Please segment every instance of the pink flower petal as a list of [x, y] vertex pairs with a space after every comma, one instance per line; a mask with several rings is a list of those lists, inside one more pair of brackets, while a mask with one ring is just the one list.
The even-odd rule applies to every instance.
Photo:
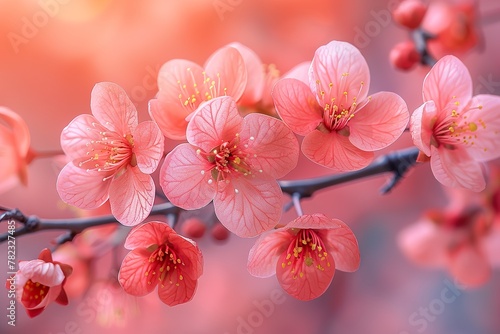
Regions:
[[[71, 161], [77, 159], [81, 161], [88, 160], [88, 154], [89, 150], [88, 143], [91, 141], [100, 141], [102, 137], [101, 132], [107, 132], [108, 130], [106, 127], [102, 126], [94, 116], [86, 114], [82, 114], [73, 119], [62, 131], [60, 140], [62, 149]], [[98, 131], [89, 131], [89, 129], [95, 129]]]
[[314, 162], [338, 172], [356, 170], [366, 167], [373, 159], [374, 153], [360, 150], [351, 143], [348, 138], [335, 132], [329, 133], [324, 133], [316, 130], [307, 135], [302, 142], [302, 151], [304, 155]]
[[490, 234], [484, 238], [483, 243], [483, 248], [485, 253], [488, 257], [488, 261], [494, 267], [500, 267], [500, 222], [496, 221], [491, 228]]
[[316, 128], [322, 121], [322, 111], [316, 101], [314, 96], [311, 92], [309, 87], [303, 82], [296, 79], [280, 79], [273, 88], [272, 94], [276, 109], [281, 118], [291, 130], [300, 135], [305, 136]]
[[371, 96], [371, 98], [368, 103], [355, 112], [355, 116], [350, 120], [348, 124], [350, 131], [349, 139], [354, 146], [366, 151], [372, 151], [381, 149], [387, 147], [398, 139], [405, 129], [408, 123], [409, 115], [406, 104], [401, 97], [396, 94], [388, 92], [380, 92]]
[[318, 233], [326, 243], [328, 242], [327, 248], [335, 261], [336, 269], [347, 272], [353, 272], [359, 269], [360, 261], [360, 254], [357, 240], [351, 229], [343, 222], [337, 219], [331, 219], [332, 222], [339, 224], [339, 228], [332, 228], [324, 230], [319, 230]]
[[289, 244], [293, 238], [293, 235], [284, 229], [278, 229], [280, 230], [266, 232], [259, 237], [249, 253], [247, 268], [250, 274], [254, 276], [264, 278], [272, 276], [276, 273], [276, 264], [281, 253], [285, 252]]
[[156, 170], [163, 154], [164, 146], [164, 137], [156, 124], [150, 121], [146, 121], [139, 124], [133, 133], [134, 145], [133, 151], [136, 157], [137, 165], [142, 172], [146, 174], [151, 174]]
[[431, 145], [431, 169], [436, 179], [445, 186], [454, 187], [463, 187], [478, 192], [483, 190], [486, 184], [483, 172], [481, 167], [481, 163], [473, 160], [468, 156], [467, 152], [462, 149], [451, 150], [444, 148], [440, 148], [438, 149]]
[[338, 104], [345, 100], [344, 107], [348, 108], [353, 101], [361, 102], [366, 98], [370, 83], [370, 75], [368, 65], [358, 49], [349, 43], [336, 41], [333, 41], [328, 44], [317, 49], [311, 65], [309, 80], [311, 90], [316, 96], [320, 105], [324, 106], [332, 103], [332, 98]]
[[423, 104], [417, 109], [413, 113], [410, 120], [410, 129], [412, 138], [414, 143], [420, 151], [422, 151], [425, 155], [430, 156], [431, 154], [431, 138], [433, 134], [433, 124], [437, 118], [437, 112], [436, 107], [434, 101], [428, 101]]
[[474, 135], [474, 139], [470, 141], [466, 148], [468, 153], [475, 159], [484, 161], [494, 159], [500, 157], [500, 141], [499, 137], [500, 129], [500, 97], [493, 95], [477, 95], [472, 100], [470, 104], [471, 109], [481, 106], [481, 109], [470, 110], [467, 114], [467, 122], [472, 135]]
[[223, 97], [215, 98], [201, 105], [198, 110], [192, 118], [187, 129], [187, 139], [189, 143], [200, 148], [205, 152], [209, 152], [220, 145], [224, 142], [233, 140], [241, 128], [242, 118], [238, 113], [237, 107], [234, 98], [228, 97]]
[[202, 275], [203, 271], [203, 257], [201, 251], [193, 240], [184, 237], [176, 233], [172, 230], [173, 233], [168, 234], [168, 241], [174, 248], [177, 253], [179, 257], [181, 257], [185, 265], [182, 269], [184, 276], [187, 276], [194, 280], [198, 279]]
[[109, 191], [110, 195], [109, 199], [112, 213], [119, 222], [127, 226], [133, 226], [138, 224], [144, 220], [150, 213], [153, 205], [155, 192], [154, 182], [150, 175], [144, 174], [136, 167], [129, 166], [124, 173], [114, 178], [110, 186]]
[[[175, 113], [176, 105], [163, 98], [163, 94], [159, 94], [160, 96], [156, 99], [150, 100], [148, 107], [150, 116], [159, 127], [165, 137], [175, 140], [182, 140], [186, 138], [186, 132], [187, 122], [185, 119], [188, 115], [183, 111], [180, 113]], [[181, 107], [177, 107], [178, 109], [182, 109]]]
[[292, 296], [300, 300], [306, 301], [314, 299], [318, 297], [324, 293], [330, 285], [335, 273], [335, 262], [331, 254], [327, 253], [324, 262], [330, 264], [329, 266], [325, 265], [321, 271], [315, 264], [309, 266], [304, 264], [299, 268], [294, 268], [294, 266], [286, 265], [289, 261], [287, 258], [287, 252], [283, 252], [280, 257], [277, 264], [276, 271], [277, 278], [280, 284], [285, 291]]
[[[158, 286], [158, 294], [161, 301], [169, 306], [173, 306], [190, 301], [193, 297], [196, 290], [197, 284], [197, 280], [190, 278], [186, 275], [182, 275], [183, 273], [181, 270], [178, 270], [177, 274], [172, 274], [170, 281], [165, 280], [163, 285], [161, 282]], [[181, 274], [183, 279], [179, 279]]]
[[[423, 87], [423, 97], [424, 101], [433, 100], [439, 113], [447, 113], [449, 109], [455, 109], [460, 110], [468, 103], [472, 96], [472, 80], [466, 67], [459, 59], [454, 56], [449, 55], [440, 59], [431, 69], [424, 80]], [[460, 107], [450, 104], [457, 101], [460, 103]]]
[[276, 226], [281, 216], [282, 210], [282, 192], [277, 182], [272, 179], [261, 179], [242, 177], [237, 178], [232, 178], [230, 183], [218, 182], [219, 190], [215, 197], [214, 202], [215, 213], [223, 225], [230, 231], [241, 237], [253, 237]]
[[93, 171], [87, 171], [74, 165], [73, 163], [68, 163], [61, 171], [57, 180], [57, 191], [62, 200], [67, 203], [82, 209], [94, 209], [99, 207], [108, 200], [111, 178], [107, 178], [112, 174]]
[[311, 66], [311, 62], [309, 61], [305, 61], [295, 66], [283, 75], [283, 78], [293, 78], [299, 80], [303, 82], [307, 85], [309, 85], [309, 71]]
[[56, 286], [62, 284], [65, 277], [59, 265], [55, 264], [51, 262], [46, 262], [42, 260], [32, 260], [30, 261], [23, 261], [23, 266], [20, 266], [20, 270], [22, 271], [23, 275], [35, 282], [51, 287]]
[[468, 287], [474, 287], [479, 286], [487, 282], [491, 275], [491, 267], [486, 258], [479, 250], [471, 245], [464, 245], [453, 254], [450, 260], [450, 270], [452, 275], [462, 284]]
[[167, 155], [160, 171], [160, 184], [167, 198], [175, 205], [188, 210], [198, 209], [207, 205], [215, 197], [215, 185], [211, 185], [211, 173], [210, 171], [213, 166], [207, 159], [196, 153], [196, 148], [188, 144], [181, 144], [176, 147]]
[[298, 161], [299, 149], [298, 141], [293, 133], [283, 122], [272, 117], [260, 114], [249, 114], [244, 118], [240, 136], [242, 141], [248, 140], [246, 151], [247, 155], [245, 162], [249, 164], [254, 171], [262, 171], [266, 174], [274, 178], [278, 178], [282, 177], [296, 167]]
[[240, 105], [247, 106], [251, 106], [258, 102], [262, 97], [265, 81], [263, 65], [259, 57], [254, 51], [242, 44], [237, 42], [227, 45], [234, 48], [239, 51], [245, 63], [247, 74], [247, 82], [245, 90], [241, 98], [238, 103]]
[[150, 279], [152, 284], [148, 284], [148, 278], [145, 273], [149, 270], [150, 261], [149, 263], [149, 254], [144, 248], [139, 248], [133, 250], [126, 255], [122, 263], [118, 276], [119, 283], [127, 293], [136, 296], [143, 296], [153, 291], [158, 281], [157, 279]]
[[30, 134], [29, 129], [25, 121], [16, 113], [9, 109], [5, 107], [0, 107], [0, 129], [2, 125], [2, 121], [6, 123], [13, 139], [15, 144], [16, 150], [20, 156], [24, 157], [28, 151], [30, 144]]
[[170, 233], [175, 233], [171, 227], [167, 223], [163, 223], [157, 222], [155, 223], [149, 222], [137, 226], [132, 229], [126, 239], [124, 246], [127, 249], [132, 250], [139, 247], [144, 247], [146, 248], [154, 244], [160, 245], [166, 242]]
[[420, 265], [435, 267], [443, 266], [446, 263], [447, 247], [452, 236], [447, 234], [434, 223], [428, 220], [422, 220], [417, 223], [407, 227], [400, 232], [397, 239], [399, 247], [406, 256], [412, 261]]
[[239, 51], [233, 47], [227, 46], [218, 50], [212, 54], [205, 64], [205, 71], [211, 79], [216, 93], [211, 97], [230, 96], [237, 102], [242, 96], [247, 84], [247, 71], [244, 60]]
[[114, 131], [120, 135], [125, 136], [133, 132], [138, 123], [137, 111], [134, 105], [129, 98], [123, 88], [116, 84], [108, 82], [103, 82], [95, 85], [91, 93], [91, 105], [92, 113], [100, 123], [110, 130]]

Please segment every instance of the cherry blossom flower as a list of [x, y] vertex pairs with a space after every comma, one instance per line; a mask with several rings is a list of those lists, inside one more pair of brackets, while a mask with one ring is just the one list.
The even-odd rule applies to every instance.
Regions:
[[199, 106], [203, 102], [219, 96], [230, 96], [237, 100], [242, 96], [247, 83], [247, 73], [244, 61], [239, 51], [229, 45], [216, 51], [207, 61], [203, 67], [191, 61], [179, 59], [170, 60], [161, 67], [158, 76], [158, 85], [159, 91], [156, 99], [149, 101], [149, 112], [151, 117], [158, 125], [165, 136], [171, 139], [181, 140], [186, 138], [187, 119]]
[[437, 180], [446, 186], [455, 187], [464, 187], [474, 191], [482, 191], [485, 187], [485, 181], [482, 169], [483, 161], [491, 160], [500, 156], [500, 138], [499, 134], [500, 128], [500, 97], [486, 94], [472, 97], [472, 81], [468, 70], [460, 60], [453, 56], [447, 56], [439, 60], [426, 76], [423, 85], [423, 95], [424, 103], [412, 115], [410, 122], [411, 134], [415, 145], [419, 148], [423, 155], [421, 160], [426, 160], [425, 156], [430, 157], [431, 169]]
[[163, 137], [155, 122], [148, 121], [138, 124], [137, 111], [123, 89], [114, 83], [99, 83], [93, 88], [91, 96], [91, 107], [93, 115], [78, 115], [61, 133], [61, 146], [71, 162], [66, 165], [60, 173], [57, 182], [57, 189], [62, 201], [83, 209], [94, 209], [99, 207], [109, 199], [112, 214], [124, 225], [136, 225], [145, 219], [150, 212], [153, 205], [155, 186], [150, 174], [155, 171], [163, 154]]
[[490, 278], [492, 266], [500, 267], [500, 255], [498, 246], [500, 242], [500, 221], [499, 216], [494, 214], [478, 197], [477, 193], [473, 193], [465, 189], [451, 188], [453, 190], [452, 201], [445, 210], [431, 210], [425, 213], [419, 221], [401, 231], [398, 237], [398, 242], [401, 249], [406, 256], [415, 263], [423, 266], [448, 269], [452, 276], [459, 282], [469, 287], [474, 287], [485, 283]]
[[310, 300], [318, 297], [324, 293], [331, 283], [336, 269], [348, 272], [352, 272], [358, 269], [360, 261], [360, 255], [357, 241], [351, 229], [344, 223], [337, 219], [331, 219], [321, 214], [301, 216], [291, 222], [284, 227], [262, 234], [250, 251], [248, 262], [248, 271], [255, 277], [268, 277], [276, 274], [280, 284], [287, 293], [300, 300]]
[[[68, 305], [68, 299], [64, 289], [64, 285], [68, 276], [72, 273], [72, 269], [69, 265], [53, 261], [50, 250], [44, 249], [40, 254], [37, 260], [23, 261], [19, 261], [19, 269], [14, 277], [16, 289], [16, 295], [18, 300], [26, 309], [28, 316], [33, 317], [38, 315], [52, 302], [56, 302], [62, 305]], [[11, 288], [12, 281], [8, 279], [6, 283], [7, 290]]]
[[203, 270], [203, 260], [201, 252], [194, 241], [180, 236], [166, 223], [153, 221], [138, 226], [131, 231], [125, 242], [124, 247], [131, 250], [124, 259], [119, 274], [119, 281], [125, 291], [131, 295], [142, 296], [150, 293], [158, 284], [158, 295], [165, 304], [172, 306], [192, 300], [196, 287], [198, 279], [201, 275]]
[[422, 29], [435, 37], [428, 40], [428, 44], [431, 54], [438, 58], [451, 54], [457, 55], [465, 52], [476, 46], [480, 40], [480, 30], [476, 27], [477, 21], [477, 1], [473, 0], [461, 0], [452, 2], [446, 1], [434, 1], [430, 3], [421, 25]]
[[244, 61], [247, 73], [247, 84], [241, 98], [238, 103], [240, 114], [245, 115], [252, 112], [259, 112], [272, 116], [276, 116], [276, 113], [271, 95], [272, 88], [279, 78], [281, 74], [274, 64], [264, 64], [258, 55], [251, 49], [240, 43], [235, 42], [228, 45], [239, 51]]
[[27, 166], [31, 161], [33, 157], [30, 147], [30, 135], [28, 127], [24, 120], [16, 113], [9, 109], [4, 107], [0, 107], [0, 166], [0, 193], [7, 191], [20, 182], [24, 185], [27, 185]]
[[309, 75], [309, 85], [297, 79], [289, 78], [281, 79], [275, 86], [272, 93], [278, 114], [294, 132], [305, 137], [302, 144], [302, 152], [312, 161], [337, 171], [347, 171], [363, 168], [373, 160], [374, 155], [373, 151], [387, 147], [401, 135], [407, 124], [409, 116], [405, 102], [396, 94], [389, 92], [379, 92], [369, 97], [367, 96], [370, 80], [368, 65], [358, 49], [345, 42], [333, 41], [317, 50], [311, 64]]
[[281, 217], [282, 191], [275, 179], [285, 175], [296, 166], [298, 158], [298, 143], [293, 133], [278, 119], [265, 115], [253, 113], [243, 118], [239, 115], [235, 101], [230, 97], [220, 97], [207, 102], [194, 114], [187, 128], [187, 143], [179, 145], [167, 155], [160, 172], [160, 184], [169, 200], [175, 205], [188, 210], [197, 209], [205, 206], [213, 200], [215, 212], [221, 223], [232, 232], [243, 237], [253, 237], [275, 226]]

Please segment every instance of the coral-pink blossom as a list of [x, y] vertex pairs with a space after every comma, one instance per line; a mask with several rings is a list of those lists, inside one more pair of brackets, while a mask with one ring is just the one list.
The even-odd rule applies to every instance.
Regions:
[[250, 251], [247, 268], [251, 274], [258, 277], [267, 277], [276, 274], [280, 284], [287, 293], [300, 300], [310, 300], [318, 297], [324, 293], [331, 283], [336, 269], [348, 272], [352, 272], [358, 269], [360, 261], [360, 255], [357, 241], [351, 229], [344, 223], [337, 219], [331, 219], [321, 214], [301, 216], [291, 222], [284, 227], [266, 233], [260, 236]]
[[453, 56], [446, 56], [437, 62], [427, 75], [423, 84], [423, 95], [424, 103], [412, 115], [410, 123], [411, 134], [414, 142], [421, 152], [430, 158], [431, 168], [436, 179], [444, 185], [452, 187], [463, 187], [475, 191], [482, 191], [485, 187], [485, 181], [482, 168], [482, 162], [500, 157], [500, 116], [500, 97], [487, 94], [472, 96], [472, 80], [466, 67], [459, 59]]
[[4, 107], [0, 107], [0, 193], [5, 192], [20, 182], [25, 186], [27, 183], [27, 166], [31, 160], [30, 141], [30, 133], [27, 125], [23, 119], [16, 113], [9, 109]]
[[374, 159], [373, 151], [387, 147], [401, 135], [407, 124], [409, 116], [405, 102], [396, 94], [389, 92], [380, 92], [368, 97], [370, 78], [369, 67], [358, 49], [346, 42], [333, 41], [326, 45], [318, 48], [312, 61], [309, 73], [309, 85], [297, 79], [285, 78], [278, 81], [273, 90], [272, 94], [278, 114], [294, 132], [305, 137], [302, 146], [302, 152], [312, 161], [337, 171], [357, 170], [366, 166]]
[[149, 112], [152, 118], [158, 125], [165, 136], [172, 139], [186, 139], [187, 118], [204, 102], [219, 96], [230, 96], [237, 100], [241, 98], [247, 83], [247, 73], [244, 61], [239, 51], [229, 45], [216, 51], [207, 61], [203, 67], [191, 61], [179, 59], [170, 60], [161, 67], [158, 76], [158, 85], [159, 91], [156, 98], [149, 101]]
[[158, 295], [165, 304], [172, 306], [191, 300], [195, 292], [198, 278], [203, 274], [203, 260], [201, 252], [195, 242], [178, 234], [166, 223], [153, 221], [135, 227], [128, 236], [125, 242], [125, 248], [132, 250], [124, 258], [119, 274], [119, 281], [125, 291], [130, 295], [141, 296], [151, 293], [158, 284]]
[[220, 97], [211, 100], [202, 105], [192, 118], [187, 128], [187, 143], [179, 145], [167, 155], [160, 172], [160, 184], [169, 200], [175, 205], [188, 210], [201, 208], [213, 200], [216, 215], [224, 226], [237, 235], [244, 237], [253, 237], [275, 226], [281, 217], [282, 192], [276, 180], [285, 175], [296, 166], [298, 158], [298, 143], [293, 133], [278, 119], [268, 116], [254, 113], [242, 118], [239, 114], [235, 101], [230, 97]]
[[99, 83], [93, 88], [91, 96], [91, 107], [93, 115], [78, 115], [61, 133], [61, 146], [71, 162], [66, 165], [60, 173], [57, 182], [57, 189], [62, 200], [69, 204], [85, 209], [96, 209], [109, 199], [112, 214], [124, 225], [136, 225], [147, 217], [153, 205], [155, 186], [150, 174], [155, 171], [163, 154], [163, 137], [157, 125], [151, 121], [139, 123], [136, 109], [122, 88], [112, 83]]
[[64, 285], [68, 276], [72, 273], [72, 269], [69, 265], [53, 261], [50, 250], [44, 249], [40, 254], [37, 260], [23, 261], [19, 261], [19, 269], [13, 279], [13, 281], [8, 279], [6, 282], [6, 288], [10, 290], [10, 285], [15, 283], [16, 289], [16, 296], [19, 302], [26, 310], [28, 316], [33, 317], [38, 315], [52, 302], [56, 302], [62, 305], [68, 305], [68, 299], [64, 289]]

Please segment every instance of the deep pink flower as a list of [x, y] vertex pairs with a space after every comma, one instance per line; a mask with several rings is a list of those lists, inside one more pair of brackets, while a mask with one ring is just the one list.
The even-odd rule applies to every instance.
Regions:
[[131, 231], [126, 240], [124, 247], [131, 250], [124, 259], [119, 274], [119, 281], [125, 291], [132, 295], [141, 296], [151, 293], [158, 284], [158, 295], [165, 304], [172, 306], [191, 300], [196, 289], [198, 279], [201, 275], [203, 270], [203, 260], [201, 252], [194, 242], [178, 234], [166, 223], [153, 221], [138, 226]]
[[500, 130], [500, 97], [491, 95], [482, 95], [472, 96], [472, 81], [468, 70], [460, 60], [453, 56], [444, 56], [428, 73], [423, 84], [423, 94], [424, 104], [417, 109], [412, 115], [410, 123], [411, 134], [414, 142], [421, 152], [430, 158], [431, 168], [436, 179], [444, 185], [454, 187], [460, 186], [476, 191], [480, 191], [485, 188], [485, 181], [482, 169], [482, 162], [500, 157], [500, 138], [498, 134]]
[[123, 225], [136, 225], [145, 219], [150, 212], [153, 205], [155, 186], [150, 174], [155, 171], [163, 154], [163, 137], [155, 122], [148, 121], [138, 124], [138, 117], [135, 107], [121, 87], [112, 83], [99, 83], [93, 89], [91, 95], [91, 107], [93, 115], [78, 115], [61, 133], [61, 145], [65, 153], [72, 161], [65, 166], [59, 175], [57, 182], [57, 189], [62, 200], [67, 203], [83, 209], [96, 209], [109, 199], [112, 213]]
[[248, 269], [251, 274], [257, 277], [268, 277], [276, 274], [280, 284], [287, 293], [300, 300], [310, 300], [318, 297], [324, 293], [331, 283], [336, 269], [348, 272], [352, 272], [358, 269], [360, 261], [360, 255], [357, 241], [351, 229], [344, 223], [337, 219], [331, 219], [321, 214], [300, 216], [284, 227], [262, 234], [249, 252]]
[[179, 145], [167, 155], [160, 172], [160, 182], [165, 194], [174, 205], [190, 210], [203, 207], [213, 200], [216, 214], [222, 224], [232, 232], [243, 237], [252, 237], [275, 226], [281, 217], [282, 205], [282, 191], [275, 179], [285, 175], [296, 166], [298, 158], [298, 144], [294, 135], [281, 121], [270, 116], [254, 113], [242, 118], [239, 114], [234, 100], [230, 97], [220, 97], [207, 102], [194, 114], [187, 128], [187, 143]]
[[367, 97], [370, 80], [368, 65], [358, 49], [348, 43], [333, 41], [317, 50], [311, 64], [309, 75], [309, 85], [297, 79], [287, 78], [278, 81], [272, 93], [278, 114], [294, 132], [305, 137], [302, 146], [302, 152], [311, 160], [321, 165], [340, 171], [356, 170], [364, 167], [370, 163], [374, 156], [373, 151], [387, 147], [401, 135], [407, 124], [409, 116], [405, 102], [396, 94], [388, 92], [380, 92]]
[[[38, 315], [52, 302], [56, 302], [62, 305], [68, 305], [68, 299], [64, 289], [65, 280], [72, 272], [71, 266], [53, 261], [50, 250], [44, 249], [40, 254], [37, 260], [23, 261], [19, 261], [19, 269], [15, 276], [16, 296], [18, 300], [26, 309], [28, 316], [33, 317]], [[10, 290], [11, 280], [7, 280], [6, 286]]]
[[216, 51], [207, 61], [203, 67], [189, 60], [176, 59], [166, 62], [161, 68], [158, 75], [158, 85], [159, 91], [156, 99], [149, 101], [149, 114], [158, 125], [165, 136], [169, 138], [181, 140], [186, 138], [186, 129], [188, 122], [186, 118], [197, 109], [202, 102], [221, 96], [231, 96], [236, 100], [240, 99], [247, 84], [247, 71], [241, 54], [234, 47], [226, 46]]
[[27, 182], [27, 166], [33, 157], [30, 148], [30, 135], [28, 127], [24, 120], [16, 113], [9, 109], [4, 107], [0, 107], [0, 166], [0, 193], [7, 191], [19, 182], [26, 186]]

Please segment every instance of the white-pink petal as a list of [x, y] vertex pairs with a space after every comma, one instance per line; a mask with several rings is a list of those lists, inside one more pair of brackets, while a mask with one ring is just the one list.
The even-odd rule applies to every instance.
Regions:
[[401, 135], [408, 124], [409, 114], [406, 104], [402, 98], [395, 93], [387, 92], [380, 92], [371, 96], [367, 104], [356, 110], [354, 117], [350, 120], [348, 124], [350, 131], [349, 139], [354, 146], [366, 151], [372, 151], [384, 148], [396, 141]]
[[296, 167], [298, 161], [299, 149], [298, 141], [292, 131], [281, 121], [277, 119], [266, 115], [258, 114], [249, 114], [244, 118], [240, 136], [242, 143], [246, 141], [245, 152], [247, 155], [245, 162], [250, 165], [254, 173], [258, 173], [262, 172], [276, 179], [284, 176]]
[[231, 232], [241, 237], [255, 237], [263, 232], [271, 229], [277, 225], [280, 219], [282, 212], [282, 192], [277, 182], [272, 179], [263, 179], [247, 177], [242, 176], [237, 178], [232, 178], [229, 183], [221, 181], [218, 185], [219, 189], [214, 199], [214, 204], [215, 212], [221, 223]]
[[108, 82], [103, 82], [95, 85], [91, 93], [91, 105], [92, 113], [100, 123], [110, 130], [114, 131], [120, 135], [125, 136], [132, 133], [138, 124], [138, 120], [137, 111], [134, 105], [127, 95], [123, 88], [116, 84]]
[[99, 207], [108, 200], [111, 181], [109, 177], [112, 173], [106, 173], [83, 169], [76, 166], [72, 163], [68, 163], [61, 171], [58, 177], [56, 186], [59, 196], [64, 202], [82, 209], [94, 209]]
[[[424, 80], [423, 87], [423, 97], [424, 101], [434, 100], [438, 113], [440, 113], [440, 119], [445, 116], [444, 114], [450, 112], [451, 109], [456, 109], [459, 111], [466, 106], [472, 96], [472, 80], [468, 70], [462, 62], [454, 56], [449, 55], [440, 59], [431, 69]], [[460, 102], [458, 107], [450, 103]]]
[[289, 78], [279, 80], [275, 85], [272, 92], [272, 96], [274, 101], [275, 107], [279, 116], [292, 131], [300, 135], [304, 136], [317, 128], [322, 121], [322, 111], [310, 89], [304, 82], [296, 79]]
[[410, 132], [414, 143], [420, 151], [422, 151], [425, 155], [430, 156], [431, 154], [431, 147], [430, 149], [432, 134], [433, 136], [433, 124], [436, 120], [437, 111], [434, 101], [427, 101], [414, 111], [410, 119]]
[[205, 158], [200, 154], [197, 154], [197, 149], [188, 143], [177, 145], [166, 157], [160, 171], [160, 184], [165, 194], [172, 204], [188, 210], [197, 209], [205, 206], [214, 198], [216, 190], [215, 180], [212, 180], [211, 169], [214, 166]]
[[120, 223], [127, 226], [133, 226], [142, 222], [150, 213], [154, 203], [155, 189], [154, 182], [150, 175], [142, 173], [138, 167], [127, 166], [126, 172], [114, 178], [109, 188], [111, 212]]
[[164, 146], [164, 139], [163, 135], [156, 124], [150, 120], [139, 124], [133, 134], [134, 145], [133, 152], [135, 154], [137, 165], [143, 173], [150, 174], [156, 170], [163, 154]]

